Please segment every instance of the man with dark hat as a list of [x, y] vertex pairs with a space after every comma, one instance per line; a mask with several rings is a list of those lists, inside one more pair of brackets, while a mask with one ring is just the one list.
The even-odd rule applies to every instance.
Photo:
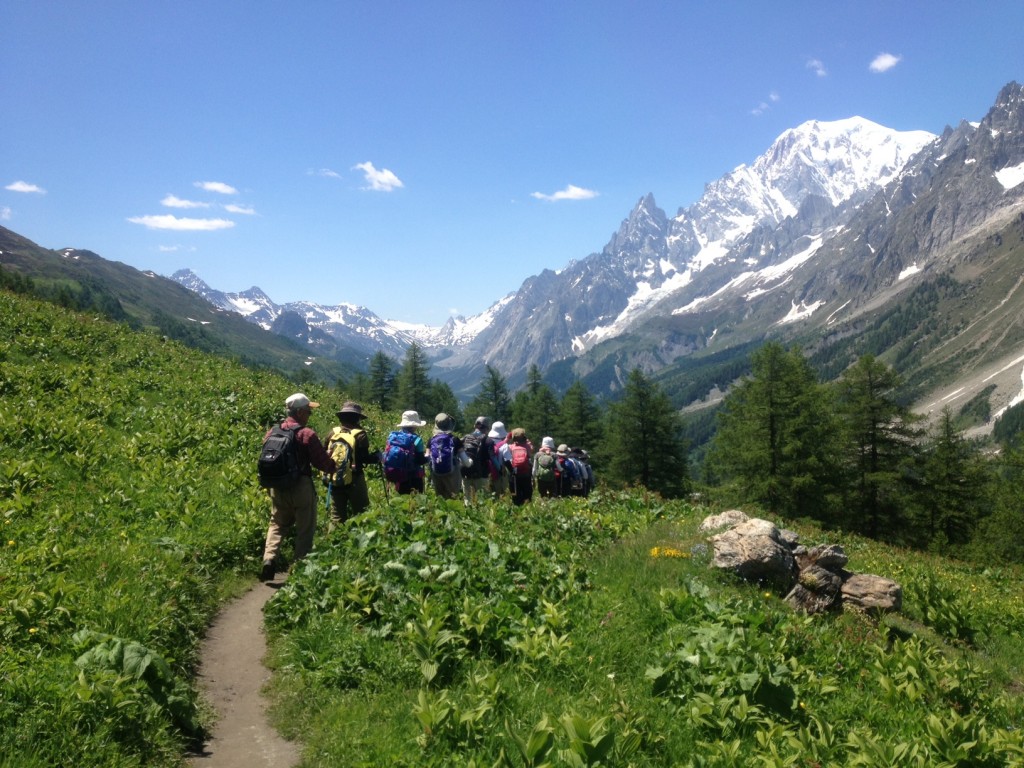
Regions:
[[336, 414], [341, 424], [333, 430], [329, 440], [329, 446], [337, 440], [344, 440], [350, 447], [351, 481], [335, 479], [331, 486], [331, 519], [328, 527], [329, 532], [349, 519], [366, 511], [370, 504], [367, 484], [364, 472], [366, 466], [380, 463], [379, 455], [372, 453], [367, 433], [359, 426], [366, 416], [360, 404], [347, 400]]

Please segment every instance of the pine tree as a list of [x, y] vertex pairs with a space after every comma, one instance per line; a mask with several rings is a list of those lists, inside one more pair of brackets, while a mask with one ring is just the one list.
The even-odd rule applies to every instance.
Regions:
[[511, 418], [511, 399], [507, 383], [503, 375], [494, 367], [486, 365], [485, 373], [482, 378], [479, 391], [467, 406], [466, 411], [476, 414], [473, 418], [480, 415], [486, 416], [493, 421], [508, 422]]
[[368, 388], [363, 397], [370, 402], [376, 405], [382, 410], [392, 409], [395, 392], [395, 361], [382, 351], [377, 351], [370, 360], [368, 376]]
[[396, 406], [402, 410], [416, 410], [422, 418], [427, 418], [432, 406], [430, 402], [431, 386], [431, 380], [429, 376], [429, 365], [425, 355], [418, 343], [414, 342], [407, 350], [401, 367], [396, 377]]
[[544, 436], [554, 436], [559, 407], [558, 401], [550, 387], [543, 381], [539, 368], [535, 364], [528, 370], [526, 386], [517, 392], [512, 401], [511, 415], [513, 425], [523, 428], [536, 447]]
[[554, 436], [557, 443], [564, 443], [570, 446], [583, 448], [597, 458], [597, 463], [603, 463], [607, 458], [606, 453], [601, 447], [604, 420], [601, 411], [592, 395], [583, 383], [577, 380], [566, 390], [559, 404]]
[[966, 545], [972, 538], [977, 521], [985, 512], [988, 487], [987, 477], [981, 464], [977, 450], [957, 432], [954, 418], [948, 408], [944, 408], [934, 430], [930, 444], [921, 457], [920, 483], [915, 498], [918, 511], [918, 523], [915, 527], [921, 531], [922, 542], [932, 551], [942, 554], [950, 554]]
[[609, 411], [609, 427], [606, 442], [610, 457], [607, 474], [613, 482], [625, 485], [639, 485], [668, 497], [678, 497], [687, 490], [689, 482], [685, 443], [681, 436], [680, 420], [668, 397], [636, 367], [628, 376], [622, 400], [612, 405]]
[[900, 542], [907, 538], [908, 530], [907, 510], [909, 469], [916, 453], [916, 441], [920, 435], [913, 424], [920, 419], [895, 400], [895, 392], [902, 382], [897, 373], [871, 355], [865, 355], [846, 371], [839, 382], [839, 411], [844, 423], [845, 460], [852, 477], [851, 493], [853, 514], [843, 522], [870, 537]]
[[718, 416], [719, 427], [706, 462], [709, 476], [725, 478], [733, 483], [742, 500], [760, 504], [773, 513], [792, 517], [806, 515], [823, 519], [827, 514], [829, 495], [838, 483], [838, 466], [835, 456], [835, 422], [832, 416], [828, 390], [818, 382], [815, 373], [798, 348], [787, 349], [777, 342], [769, 342], [751, 355], [751, 374], [732, 389], [724, 401]]

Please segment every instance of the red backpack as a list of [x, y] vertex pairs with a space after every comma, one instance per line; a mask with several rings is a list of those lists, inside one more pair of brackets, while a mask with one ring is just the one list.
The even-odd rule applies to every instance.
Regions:
[[527, 446], [515, 443], [510, 443], [511, 463], [513, 472], [517, 475], [529, 475], [531, 470], [530, 461], [530, 454]]

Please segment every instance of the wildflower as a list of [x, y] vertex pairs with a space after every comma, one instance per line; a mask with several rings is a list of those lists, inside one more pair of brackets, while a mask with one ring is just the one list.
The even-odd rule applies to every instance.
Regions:
[[38, 631], [36, 627], [32, 627], [28, 629], [29, 634], [33, 634], [37, 632]]
[[15, 546], [15, 541], [13, 540], [9, 540], [8, 542], [8, 546]]

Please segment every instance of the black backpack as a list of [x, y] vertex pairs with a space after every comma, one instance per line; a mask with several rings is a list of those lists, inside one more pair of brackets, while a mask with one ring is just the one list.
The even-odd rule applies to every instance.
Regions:
[[472, 467], [462, 473], [465, 477], [478, 478], [487, 476], [489, 459], [486, 454], [484, 448], [486, 441], [486, 437], [473, 434], [464, 435], [463, 442], [463, 448], [466, 454], [473, 462]]
[[261, 487], [281, 489], [292, 487], [301, 475], [295, 437], [301, 427], [285, 429], [279, 425], [275, 425], [264, 441], [257, 464], [258, 481]]

